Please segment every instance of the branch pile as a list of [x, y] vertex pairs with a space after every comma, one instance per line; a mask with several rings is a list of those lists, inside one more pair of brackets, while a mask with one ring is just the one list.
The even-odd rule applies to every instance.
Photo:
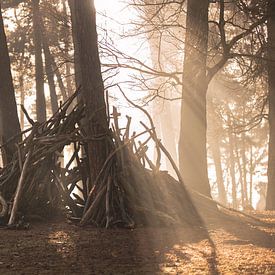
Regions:
[[[144, 128], [142, 133], [130, 135], [131, 118], [127, 116], [127, 124], [122, 130], [118, 123], [120, 115], [114, 107], [111, 119], [110, 135], [113, 145], [112, 150], [96, 179], [92, 180], [90, 176], [88, 159], [85, 154], [89, 138], [85, 133], [84, 115], [85, 107], [79, 103], [73, 107], [77, 93], [65, 102], [59, 109], [48, 121], [42, 124], [34, 123], [25, 111], [28, 119], [32, 126], [29, 130], [30, 134], [17, 146], [18, 150], [14, 156], [13, 161], [0, 171], [0, 217], [8, 216], [8, 225], [13, 225], [18, 219], [18, 215], [23, 215], [34, 212], [52, 215], [61, 207], [68, 209], [72, 219], [78, 220], [81, 225], [92, 224], [99, 227], [110, 227], [119, 226], [132, 227], [136, 225], [155, 225], [200, 224], [200, 219], [183, 184], [177, 181], [166, 172], [159, 170], [162, 153], [166, 154], [172, 162], [171, 157], [157, 138], [152, 121], [150, 127], [141, 122]], [[155, 164], [147, 157], [148, 143], [152, 139], [156, 144], [157, 160]], [[66, 145], [73, 146], [73, 151], [67, 164], [62, 168], [62, 153]], [[143, 142], [137, 140], [139, 136], [144, 136]]]

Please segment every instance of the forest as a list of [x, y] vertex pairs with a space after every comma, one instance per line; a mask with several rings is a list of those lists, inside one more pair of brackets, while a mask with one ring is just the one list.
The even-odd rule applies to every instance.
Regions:
[[16, 0], [0, 0], [0, 274], [275, 274], [275, 0]]

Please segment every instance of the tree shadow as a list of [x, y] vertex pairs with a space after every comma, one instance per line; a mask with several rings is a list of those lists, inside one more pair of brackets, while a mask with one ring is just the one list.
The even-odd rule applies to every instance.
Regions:
[[[275, 227], [275, 224], [266, 223], [244, 217], [241, 217], [228, 214], [224, 214], [222, 218], [220, 216], [215, 223], [214, 227], [222, 229], [231, 234], [237, 238], [237, 240], [228, 240], [227, 243], [234, 245], [240, 245], [251, 244], [260, 247], [270, 249], [275, 249], [275, 236], [268, 231], [270, 228]], [[209, 229], [214, 226], [209, 226], [209, 222], [205, 218], [205, 223]]]
[[4, 262], [4, 266], [0, 264], [0, 274], [11, 272], [24, 272], [28, 274], [136, 274], [186, 273], [190, 270], [203, 274], [219, 274], [218, 266], [219, 260], [217, 256], [216, 239], [212, 240], [212, 231], [221, 229], [236, 237], [228, 240], [223, 240], [226, 245], [242, 245], [251, 244], [261, 247], [274, 249], [274, 236], [262, 230], [268, 227], [263, 224], [249, 222], [245, 219], [238, 219], [224, 216], [224, 218], [218, 218], [214, 223], [209, 220], [199, 226], [163, 227], [146, 227], [131, 229], [100, 229], [89, 227], [82, 228], [77, 226], [64, 223], [43, 224], [33, 225], [33, 229], [26, 231], [5, 231], [1, 231], [0, 250], [0, 262]]
[[218, 274], [216, 250], [214, 243], [211, 239], [205, 227], [178, 227], [168, 228], [146, 227], [148, 228], [124, 229], [110, 229], [106, 230], [102, 229], [86, 228], [79, 228], [72, 234], [71, 229], [69, 233], [75, 245], [75, 250], [79, 255], [75, 264], [84, 273], [95, 274], [155, 274], [165, 272], [181, 272], [184, 267], [188, 264], [195, 264], [194, 259], [205, 262], [203, 264], [205, 271], [209, 274]]

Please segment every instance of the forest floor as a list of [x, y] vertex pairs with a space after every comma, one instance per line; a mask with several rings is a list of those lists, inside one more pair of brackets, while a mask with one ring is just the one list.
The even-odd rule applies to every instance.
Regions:
[[239, 220], [224, 220], [218, 219], [206, 222], [206, 227], [190, 228], [186, 227], [168, 228], [155, 228], [117, 229], [107, 230], [91, 228], [83, 228], [63, 222], [39, 223], [33, 223], [29, 230], [16, 231], [4, 229], [0, 231], [0, 274], [275, 274], [275, 212], [252, 212], [266, 224], [251, 224], [247, 219]]

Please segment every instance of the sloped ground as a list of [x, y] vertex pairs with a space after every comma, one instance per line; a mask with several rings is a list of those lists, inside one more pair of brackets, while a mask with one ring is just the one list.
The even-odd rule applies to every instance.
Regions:
[[90, 228], [82, 228], [64, 223], [45, 223], [33, 224], [30, 230], [22, 231], [0, 230], [0, 274], [275, 274], [275, 212], [257, 213], [258, 217], [265, 221], [266, 225], [250, 225], [247, 220], [243, 222], [231, 220], [217, 220], [207, 221], [207, 231], [203, 228], [139, 228], [131, 230], [127, 229], [101, 230]]

